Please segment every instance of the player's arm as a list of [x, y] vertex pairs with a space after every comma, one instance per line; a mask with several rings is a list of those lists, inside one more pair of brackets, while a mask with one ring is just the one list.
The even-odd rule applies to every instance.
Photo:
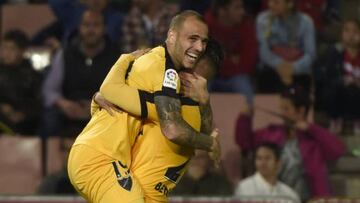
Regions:
[[108, 101], [113, 104], [114, 104], [122, 109], [127, 112], [134, 115], [141, 116], [142, 111], [141, 110], [141, 102], [139, 94], [140, 94], [139, 90], [135, 88], [128, 86], [125, 82], [125, 78], [128, 68], [135, 59], [140, 56], [147, 52], [149, 50], [140, 50], [134, 52], [130, 54], [124, 54], [120, 56], [116, 63], [115, 63], [106, 77], [100, 88], [100, 94]]
[[179, 74], [179, 75], [181, 79], [181, 91], [184, 95], [185, 96], [190, 98], [194, 100], [195, 101], [199, 102], [199, 106], [201, 117], [201, 132], [208, 134], [212, 133], [213, 127], [213, 117], [212, 110], [210, 104], [210, 95], [207, 89], [207, 80], [203, 77], [199, 75], [196, 73], [192, 74], [183, 72]]
[[181, 113], [181, 103], [179, 99], [167, 96], [157, 95], [154, 99], [160, 122], [161, 129], [163, 133], [168, 139], [177, 144], [194, 148], [198, 149], [202, 149], [208, 151], [214, 151], [219, 150], [219, 145], [217, 140], [212, 136], [208, 136], [204, 133], [200, 133], [195, 130], [188, 124], [183, 120]]

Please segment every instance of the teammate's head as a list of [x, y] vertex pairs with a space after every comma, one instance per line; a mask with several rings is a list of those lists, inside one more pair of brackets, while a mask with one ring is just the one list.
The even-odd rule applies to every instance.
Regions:
[[205, 78], [209, 81], [210, 80], [214, 77], [222, 62], [224, 57], [224, 54], [222, 49], [220, 45], [217, 41], [212, 38], [210, 38], [208, 42], [206, 50], [204, 54], [196, 65], [195, 72]]
[[102, 14], [98, 12], [90, 10], [88, 10], [84, 12], [82, 16], [81, 21], [79, 28], [79, 32], [82, 42], [85, 46], [92, 47], [97, 46], [103, 39], [105, 31], [104, 23], [104, 19]]
[[208, 39], [208, 28], [202, 16], [196, 12], [187, 10], [189, 11], [184, 11], [177, 15], [172, 19], [168, 33], [166, 42], [169, 53], [177, 68], [179, 69], [183, 67], [186, 68], [194, 68], [197, 63], [204, 52], [205, 51]]
[[28, 46], [29, 42], [28, 38], [25, 33], [19, 30], [13, 30], [6, 33], [3, 38], [1, 48], [1, 59], [4, 64], [9, 65], [15, 65], [21, 62], [25, 51]]
[[243, 0], [215, 0], [213, 6], [216, 18], [222, 22], [223, 22], [230, 25], [235, 25], [241, 23], [242, 20], [245, 14], [244, 3], [243, 5]]
[[295, 0], [268, 0], [268, 6], [270, 11], [273, 16], [283, 16], [295, 10]]
[[258, 145], [255, 152], [255, 165], [256, 171], [260, 173], [262, 176], [267, 177], [272, 177], [277, 175], [279, 168], [280, 170], [281, 160], [280, 162], [281, 151], [280, 147], [276, 144], [268, 142], [265, 142]]
[[282, 113], [286, 118], [291, 120], [294, 121], [301, 121], [305, 119], [306, 119], [308, 111], [309, 111], [311, 104], [311, 98], [310, 91], [308, 90], [304, 87], [300, 85], [294, 85], [292, 86], [287, 88], [282, 92], [281, 97], [281, 107]]
[[355, 19], [350, 19], [352, 20], [347, 20], [343, 23], [342, 36], [342, 41], [345, 47], [358, 48], [359, 48], [360, 42], [360, 21]]

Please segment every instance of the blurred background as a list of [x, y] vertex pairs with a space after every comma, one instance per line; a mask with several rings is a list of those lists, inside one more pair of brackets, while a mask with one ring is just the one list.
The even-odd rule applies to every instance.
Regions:
[[360, 158], [360, 0], [92, 0], [0, 0], [0, 9], [0, 202], [83, 202], [73, 189], [67, 177], [66, 162], [69, 150], [74, 140], [90, 118], [90, 101], [113, 64], [121, 53], [128, 53], [139, 48], [153, 47], [164, 43], [171, 18], [182, 10], [195, 10], [203, 15], [209, 26], [210, 35], [221, 44], [225, 58], [208, 82], [214, 116], [214, 125], [220, 129], [220, 141], [222, 148], [222, 161], [220, 169], [214, 169], [206, 153], [198, 152], [192, 160], [188, 171], [170, 196], [172, 202], [360, 202]]

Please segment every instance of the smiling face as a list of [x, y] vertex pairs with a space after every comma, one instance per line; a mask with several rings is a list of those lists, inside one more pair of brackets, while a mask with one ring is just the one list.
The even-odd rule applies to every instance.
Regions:
[[178, 68], [182, 67], [186, 68], [193, 69], [206, 49], [208, 38], [208, 28], [206, 24], [193, 16], [189, 16], [182, 23], [178, 28], [173, 28], [169, 30], [168, 37], [169, 52], [175, 64]]

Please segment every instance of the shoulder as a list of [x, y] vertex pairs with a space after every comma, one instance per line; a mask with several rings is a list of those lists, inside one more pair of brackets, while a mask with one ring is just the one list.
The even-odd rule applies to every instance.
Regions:
[[308, 26], [313, 27], [314, 27], [314, 24], [312, 18], [308, 15], [302, 12], [298, 12], [297, 15], [298, 15], [301, 22], [302, 25], [303, 23], [303, 26], [310, 27]]
[[264, 11], [260, 13], [256, 19], [256, 23], [259, 25], [261, 25], [268, 22], [270, 18], [270, 14], [271, 15], [269, 11]]
[[237, 196], [240, 195], [249, 195], [252, 190], [254, 183], [254, 176], [249, 176], [251, 177], [248, 177], [240, 181], [237, 185], [235, 189], [235, 193]]
[[135, 60], [134, 65], [135, 66], [136, 66], [139, 71], [155, 71], [158, 69], [163, 69], [165, 66], [165, 48], [161, 46], [160, 46], [153, 48], [151, 51]]
[[242, 180], [238, 183], [237, 188], [246, 188], [250, 186], [252, 184], [253, 184], [254, 179], [254, 175], [249, 177], [248, 177]]
[[279, 181], [278, 184], [278, 186], [283, 194], [288, 197], [290, 197], [298, 201], [299, 201], [299, 197], [292, 188], [291, 188], [287, 185]]

